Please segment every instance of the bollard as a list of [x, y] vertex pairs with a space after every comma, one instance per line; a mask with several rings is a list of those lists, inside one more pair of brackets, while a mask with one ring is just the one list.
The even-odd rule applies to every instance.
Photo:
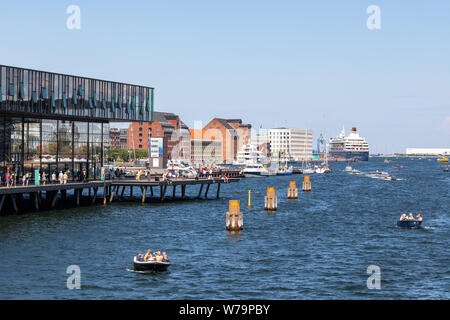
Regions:
[[273, 188], [267, 188], [267, 194], [265, 197], [265, 210], [273, 211], [277, 210], [277, 198], [275, 192], [275, 188], [271, 187]]
[[296, 186], [296, 182], [294, 181], [290, 181], [289, 184], [288, 195], [288, 199], [298, 199], [298, 190]]
[[233, 231], [243, 230], [243, 215], [241, 211], [240, 213], [240, 201], [238, 200], [229, 200], [229, 210], [226, 214], [226, 230]]
[[302, 188], [304, 192], [310, 192], [311, 190], [311, 185], [310, 178], [309, 176], [305, 176], [304, 179], [303, 184], [303, 188]]
[[249, 189], [248, 192], [248, 207], [251, 207], [251, 189]]

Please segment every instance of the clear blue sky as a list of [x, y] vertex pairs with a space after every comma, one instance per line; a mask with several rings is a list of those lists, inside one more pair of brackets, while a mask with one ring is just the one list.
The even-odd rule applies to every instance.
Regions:
[[[155, 110], [178, 113], [190, 127], [196, 119], [207, 123], [212, 117], [240, 118], [256, 127], [286, 126], [313, 129], [316, 138], [323, 126], [324, 113], [327, 137], [337, 135], [343, 126], [357, 126], [361, 134], [369, 140], [372, 152], [404, 152], [406, 147], [450, 147], [450, 1], [355, 1], [239, 1], [235, 0], [221, 1], [55, 1], [34, 1], [2, 2], [0, 12], [1, 44], [0, 63], [146, 85], [156, 87]], [[68, 30], [66, 9], [71, 3], [81, 7], [81, 30]], [[381, 30], [368, 30], [366, 8], [373, 3], [381, 8]]]

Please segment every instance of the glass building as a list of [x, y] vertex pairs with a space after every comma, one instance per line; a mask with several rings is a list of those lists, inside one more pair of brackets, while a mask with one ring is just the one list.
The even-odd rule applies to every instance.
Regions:
[[109, 122], [152, 121], [154, 88], [81, 77], [0, 65], [0, 171], [4, 173], [8, 170], [15, 172], [19, 178], [26, 173], [33, 173], [35, 169], [40, 169], [49, 174], [55, 171], [68, 170], [76, 178], [85, 169], [89, 179], [100, 179], [100, 169], [106, 162], [106, 152], [109, 146]]

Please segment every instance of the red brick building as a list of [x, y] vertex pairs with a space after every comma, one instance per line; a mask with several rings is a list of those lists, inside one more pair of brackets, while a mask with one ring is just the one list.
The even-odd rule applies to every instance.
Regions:
[[149, 132], [150, 122], [132, 122], [129, 126], [127, 133], [127, 149], [149, 150]]
[[[153, 116], [153, 120], [150, 126], [150, 137], [152, 140], [152, 146], [162, 148], [162, 155], [156, 155], [156, 151], [150, 151], [150, 163], [151, 167], [167, 168], [167, 160], [179, 160], [189, 162], [191, 161], [191, 140], [189, 128], [179, 117], [179, 116], [172, 113], [154, 112]], [[157, 158], [159, 160], [153, 160]]]

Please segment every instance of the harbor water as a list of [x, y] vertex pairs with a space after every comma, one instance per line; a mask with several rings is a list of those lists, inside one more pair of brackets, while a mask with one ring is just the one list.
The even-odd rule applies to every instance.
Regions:
[[[381, 158], [373, 158], [366, 162], [349, 163], [352, 167], [364, 172], [358, 175], [345, 172], [346, 163], [331, 163], [332, 174], [311, 174], [312, 193], [301, 193], [302, 175], [242, 179], [239, 183], [221, 185], [221, 199], [179, 201], [162, 203], [121, 203], [0, 217], [0, 299], [375, 299], [450, 299], [450, 257], [449, 206], [450, 174], [443, 171], [436, 160], [395, 158], [388, 164]], [[143, 252], [148, 249], [166, 251], [172, 263], [168, 271], [160, 273], [133, 273], [132, 257], [139, 251]], [[241, 200], [241, 210], [244, 215], [244, 231], [235, 234], [225, 231], [225, 217], [230, 199]], [[424, 218], [421, 229], [401, 229], [395, 225], [401, 213], [421, 213]], [[81, 270], [81, 289], [68, 290], [66, 268], [76, 264]], [[267, 187], [275, 187], [278, 199], [278, 211], [264, 212], [264, 198]], [[369, 265], [380, 267], [381, 289], [368, 289], [367, 284]], [[396, 181], [383, 180], [364, 174], [373, 170], [384, 170], [397, 177]], [[296, 180], [299, 188], [299, 200], [287, 200], [289, 180]], [[187, 196], [197, 196], [199, 186], [187, 186]], [[249, 188], [251, 192], [251, 208], [247, 206]], [[210, 190], [211, 198], [215, 197], [215, 185]], [[409, 168], [392, 168], [396, 163]], [[173, 193], [169, 187], [168, 198]]]

